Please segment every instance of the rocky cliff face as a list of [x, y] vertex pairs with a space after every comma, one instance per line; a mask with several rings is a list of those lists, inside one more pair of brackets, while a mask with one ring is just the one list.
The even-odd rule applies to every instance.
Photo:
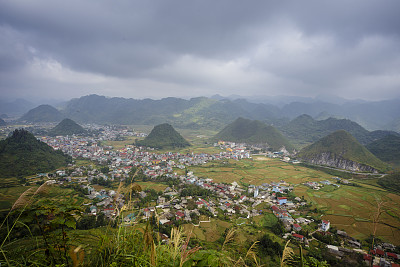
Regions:
[[339, 156], [332, 153], [326, 152], [325, 152], [310, 158], [302, 158], [303, 161], [308, 162], [312, 164], [319, 165], [323, 165], [350, 171], [361, 172], [367, 172], [378, 173], [378, 170], [370, 166], [366, 165], [360, 163], [345, 159]]

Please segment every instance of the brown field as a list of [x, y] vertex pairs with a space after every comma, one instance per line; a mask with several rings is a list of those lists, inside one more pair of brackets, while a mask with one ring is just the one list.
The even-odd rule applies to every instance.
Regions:
[[125, 148], [126, 145], [132, 145], [134, 143], [135, 139], [138, 139], [138, 137], [126, 137], [126, 139], [122, 141], [104, 141], [103, 144], [108, 146], [112, 146], [113, 148], [113, 149], [117, 150]]
[[227, 164], [224, 164], [220, 162], [211, 162], [202, 166], [194, 166], [189, 168], [196, 176], [211, 178], [216, 182], [223, 182], [230, 183], [234, 181], [239, 182], [257, 185], [264, 183], [277, 182], [284, 179], [287, 183], [298, 184], [307, 181], [318, 181], [332, 177], [329, 175], [321, 172], [296, 165], [285, 163], [277, 159], [273, 159], [257, 156], [257, 160], [246, 159], [241, 161], [229, 160]]
[[207, 223], [201, 223], [199, 227], [196, 227], [191, 224], [187, 224], [183, 225], [185, 231], [188, 232], [192, 231], [194, 237], [196, 237], [199, 239], [204, 240], [210, 242], [214, 242], [219, 239], [226, 229], [231, 227], [231, 224], [227, 222], [213, 219], [211, 219], [211, 222]]
[[[17, 186], [19, 187], [0, 188], [0, 211], [9, 210], [17, 199], [19, 198], [21, 194], [33, 186]], [[37, 188], [37, 185], [32, 187]]]
[[142, 190], [153, 189], [156, 191], [164, 191], [168, 186], [164, 184], [152, 182], [146, 181], [148, 182], [144, 182], [138, 181], [139, 182], [134, 182], [141, 186]]
[[370, 186], [366, 187], [342, 186], [337, 190], [330, 192], [315, 191], [304, 186], [299, 186], [295, 188], [295, 195], [304, 196], [306, 200], [310, 201], [315, 204], [318, 208], [325, 212], [324, 219], [330, 220], [333, 226], [344, 230], [350, 235], [356, 238], [364, 239], [373, 233], [372, 215], [377, 212], [377, 199], [384, 202], [384, 211], [380, 217], [380, 221], [377, 228], [377, 235], [382, 239], [393, 243], [399, 245], [400, 241], [398, 237], [400, 236], [400, 196], [386, 192], [380, 189], [376, 190]]

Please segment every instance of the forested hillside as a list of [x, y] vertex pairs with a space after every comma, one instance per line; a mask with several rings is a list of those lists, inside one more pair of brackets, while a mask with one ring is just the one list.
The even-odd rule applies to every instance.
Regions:
[[66, 166], [71, 160], [71, 158], [65, 155], [60, 151], [56, 151], [51, 147], [35, 138], [31, 133], [23, 129], [19, 130], [17, 129], [12, 134], [12, 135], [4, 140], [0, 141], [0, 178], [5, 177], [23, 176], [30, 175], [42, 172], [47, 172], [62, 166]]

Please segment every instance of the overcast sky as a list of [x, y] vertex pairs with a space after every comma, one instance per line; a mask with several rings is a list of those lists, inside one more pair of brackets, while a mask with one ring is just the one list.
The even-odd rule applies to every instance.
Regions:
[[91, 94], [137, 98], [187, 97], [236, 94], [245, 96], [258, 95], [283, 95], [314, 96], [328, 93], [351, 99], [379, 100], [400, 97], [400, 0], [273, 1], [205, 0], [182, 1], [86, 0], [34, 0], [1, 0], [0, 5], [0, 82], [1, 98], [21, 98], [39, 97], [65, 99]]

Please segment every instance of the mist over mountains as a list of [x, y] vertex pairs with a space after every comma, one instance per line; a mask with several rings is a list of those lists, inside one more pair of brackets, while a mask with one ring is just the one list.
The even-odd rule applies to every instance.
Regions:
[[[373, 102], [359, 101], [349, 101], [339, 98], [332, 97], [332, 103], [327, 102], [329, 97], [312, 98], [290, 97], [271, 97], [259, 98], [256, 104], [250, 101], [255, 99], [235, 98], [231, 97], [227, 98], [216, 95], [210, 98], [204, 97], [192, 98], [188, 100], [180, 98], [171, 97], [158, 100], [148, 99], [139, 100], [130, 98], [110, 97], [95, 95], [90, 95], [72, 99], [61, 106], [57, 107], [63, 118], [70, 118], [80, 123], [109, 123], [154, 125], [168, 122], [176, 127], [197, 129], [195, 128], [221, 129], [239, 117], [259, 120], [279, 127], [285, 125], [298, 116], [306, 114], [317, 120], [330, 118], [347, 119], [354, 121], [369, 131], [376, 130], [387, 130], [400, 131], [400, 99]], [[20, 120], [34, 122], [37, 118], [26, 118], [26, 113], [33, 106], [27, 100], [25, 106], [21, 104], [17, 110], [22, 111], [24, 106], [27, 110]], [[16, 107], [10, 108], [14, 105], [1, 105], [0, 113], [10, 113], [15, 114]]]

